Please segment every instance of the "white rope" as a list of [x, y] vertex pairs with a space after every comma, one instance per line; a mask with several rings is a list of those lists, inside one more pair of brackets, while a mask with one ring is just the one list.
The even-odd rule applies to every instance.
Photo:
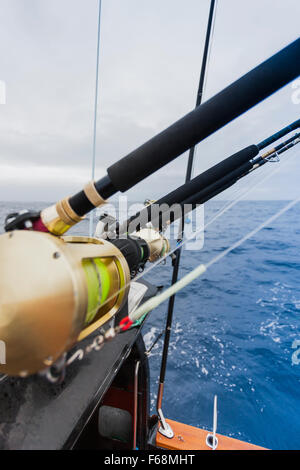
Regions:
[[[94, 113], [93, 136], [92, 162], [92, 166], [91, 179], [94, 180], [95, 176], [95, 170], [96, 150], [96, 146], [97, 124], [98, 100], [98, 93], [99, 71], [99, 66], [100, 44], [100, 36], [101, 14], [101, 6], [102, 2], [99, 0], [98, 11], [98, 27], [97, 36], [96, 69], [95, 92]], [[92, 237], [93, 235], [93, 228], [94, 210], [90, 212], [89, 227], [89, 236]]]
[[243, 243], [286, 212], [294, 206], [300, 201], [300, 197], [289, 203], [283, 208], [278, 211], [272, 216], [258, 226], [221, 253], [215, 257], [205, 265], [201, 264], [189, 273], [163, 292], [145, 302], [143, 305], [136, 310], [129, 317], [133, 322], [136, 321], [152, 310], [157, 307], [163, 302], [195, 280], [197, 278], [204, 274], [208, 268], [224, 257]]

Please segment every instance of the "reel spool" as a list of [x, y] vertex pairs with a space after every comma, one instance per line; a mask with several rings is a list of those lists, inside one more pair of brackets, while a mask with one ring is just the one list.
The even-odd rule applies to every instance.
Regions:
[[50, 366], [67, 350], [112, 318], [123, 305], [127, 298], [130, 280], [130, 275], [127, 261], [119, 249], [110, 242], [84, 237], [72, 237], [58, 238], [49, 234], [32, 231], [13, 231], [0, 236], [0, 340], [4, 342], [6, 350], [6, 364], [0, 366], [0, 372], [11, 375], [24, 376], [38, 372]]

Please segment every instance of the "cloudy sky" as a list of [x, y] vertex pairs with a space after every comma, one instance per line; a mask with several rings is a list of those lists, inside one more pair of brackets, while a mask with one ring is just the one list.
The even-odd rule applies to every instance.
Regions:
[[[0, 200], [33, 200], [52, 201], [78, 190], [90, 178], [92, 153], [93, 111], [95, 84], [97, 22], [98, 0], [0, 0], [0, 48], [1, 56], [0, 79], [6, 83], [6, 104], [0, 104]], [[97, 137], [96, 176], [100, 178], [110, 164], [126, 154], [189, 111], [194, 107], [210, 0], [102, 0], [99, 103]], [[300, 0], [219, 0], [217, 11], [205, 93], [207, 99], [299, 36]], [[243, 147], [261, 140], [299, 117], [300, 104], [293, 103], [292, 96], [295, 91], [290, 84], [214, 135], [198, 146], [195, 167], [195, 175]], [[290, 153], [280, 171], [258, 186], [246, 197], [262, 199], [289, 199], [299, 196], [300, 146]], [[130, 199], [160, 196], [183, 182], [186, 162], [186, 154], [131, 190]], [[262, 170], [240, 184], [241, 189], [252, 186], [275, 167], [267, 164]], [[223, 197], [230, 198], [237, 192], [229, 189]], [[300, 82], [293, 84], [300, 89]]]

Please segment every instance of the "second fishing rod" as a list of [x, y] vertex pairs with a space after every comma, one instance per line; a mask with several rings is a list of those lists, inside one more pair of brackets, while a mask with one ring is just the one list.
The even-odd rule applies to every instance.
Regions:
[[[212, 197], [235, 183], [240, 177], [244, 176], [253, 169], [254, 164], [260, 166], [267, 162], [269, 157], [276, 152], [280, 152], [282, 148], [288, 145], [293, 146], [293, 142], [300, 134], [297, 134], [286, 141], [270, 149], [261, 156], [258, 156], [259, 152], [274, 142], [300, 127], [300, 118], [292, 123], [256, 145], [251, 145], [245, 148], [215, 165], [188, 182], [156, 201], [154, 205], [150, 205], [130, 218], [119, 227], [117, 235], [129, 234], [147, 226], [147, 222], [151, 222], [162, 230], [164, 223], [163, 219], [167, 217], [172, 207], [171, 222], [179, 217], [176, 216], [176, 204], [181, 206], [189, 204], [195, 205], [204, 203]], [[178, 209], [180, 213], [180, 207]]]
[[284, 153], [300, 143], [300, 133], [297, 133], [291, 138], [275, 147], [270, 154], [268, 151], [267, 154], [261, 156], [251, 161], [246, 163], [208, 187], [186, 199], [181, 203], [181, 207], [183, 207], [191, 205], [191, 210], [195, 209], [198, 205], [203, 204], [235, 184], [242, 178], [250, 174], [267, 163], [272, 162], [278, 162], [280, 161], [279, 157]]

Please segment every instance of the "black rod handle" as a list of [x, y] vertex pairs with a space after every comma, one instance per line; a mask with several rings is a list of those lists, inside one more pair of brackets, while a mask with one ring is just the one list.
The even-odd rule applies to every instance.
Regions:
[[216, 95], [135, 150], [128, 155], [109, 167], [107, 171], [114, 188], [119, 191], [124, 192], [174, 159], [255, 105], [263, 100], [298, 76], [300, 72], [300, 38], [295, 41], [233, 83]]
[[[252, 70], [206, 102], [154, 137], [137, 149], [108, 168], [106, 176], [94, 183], [94, 189], [96, 193], [96, 198], [88, 197], [84, 189], [68, 199], [71, 208], [77, 216], [83, 216], [99, 205], [94, 203], [94, 199], [98, 200], [97, 193], [104, 201], [119, 191], [124, 192], [174, 159], [261, 101], [297, 77], [300, 73], [300, 38]], [[266, 145], [266, 142], [259, 145]]]
[[[166, 206], [170, 207], [174, 204], [179, 204], [191, 197], [195, 194], [209, 186], [245, 163], [254, 158], [258, 155], [258, 149], [256, 145], [251, 145], [225, 159], [178, 188], [159, 199], [155, 204], [160, 207]], [[133, 216], [121, 225], [119, 232], [120, 235], [127, 232], [130, 224], [130, 232], [134, 231], [134, 220], [138, 220], [140, 226], [143, 227], [151, 218], [151, 212], [153, 208], [151, 206], [147, 206], [138, 213]]]

